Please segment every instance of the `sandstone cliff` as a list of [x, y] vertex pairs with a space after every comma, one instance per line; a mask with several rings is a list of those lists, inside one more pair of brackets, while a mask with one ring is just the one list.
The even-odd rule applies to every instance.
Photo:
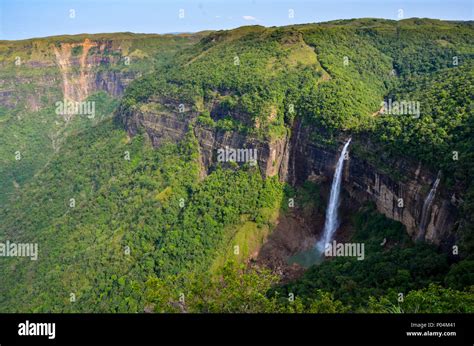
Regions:
[[[365, 201], [370, 201], [374, 202], [379, 212], [404, 224], [410, 236], [416, 240], [423, 240], [438, 245], [447, 250], [457, 241], [456, 231], [459, 213], [458, 208], [459, 191], [450, 190], [441, 185], [435, 192], [433, 202], [425, 207], [426, 221], [422, 226], [422, 215], [427, 197], [437, 178], [437, 172], [432, 172], [418, 163], [411, 162], [405, 158], [391, 159], [383, 157], [384, 166], [374, 164], [367, 157], [374, 153], [378, 153], [376, 146], [366, 137], [361, 135], [353, 138], [350, 149], [350, 154], [344, 168], [343, 181], [343, 189], [350, 198], [342, 203], [359, 205]], [[303, 127], [298, 139], [293, 145], [293, 154], [290, 160], [290, 168], [295, 166], [295, 171], [291, 171], [289, 175], [294, 176], [294, 182], [298, 184], [309, 178], [331, 181], [337, 159], [344, 140], [340, 140], [337, 147], [329, 146], [311, 140], [311, 132], [316, 130], [309, 127]], [[364, 148], [362, 152], [354, 149], [358, 147]]]
[[[458, 207], [457, 203], [459, 192], [448, 190], [442, 185], [437, 189], [432, 202], [426, 209], [426, 223], [423, 230], [421, 222], [425, 201], [436, 179], [437, 174], [420, 165], [401, 158], [387, 162], [383, 169], [367, 160], [367, 152], [377, 153], [375, 146], [364, 136], [354, 137], [351, 147], [364, 147], [364, 152], [351, 151], [348, 161], [345, 166], [343, 188], [347, 196], [343, 203], [353, 206], [361, 205], [364, 201], [373, 201], [380, 212], [392, 219], [399, 221], [405, 225], [410, 236], [414, 239], [420, 239], [438, 245], [447, 251], [457, 240], [456, 233], [458, 214]], [[145, 132], [155, 147], [167, 141], [176, 142], [183, 139], [191, 124], [200, 146], [201, 161], [204, 175], [216, 162], [216, 149], [227, 146], [235, 148], [258, 148], [258, 164], [263, 177], [279, 175], [280, 179], [294, 185], [301, 184], [308, 179], [323, 181], [330, 184], [340, 149], [344, 140], [343, 135], [336, 146], [324, 144], [312, 138], [312, 133], [319, 131], [309, 125], [296, 122], [291, 135], [275, 140], [267, 141], [239, 133], [208, 128], [195, 122], [197, 114], [184, 114], [169, 112], [145, 112], [136, 110], [122, 119], [127, 130], [132, 136], [141, 131]]]
[[283, 138], [269, 141], [262, 140], [255, 137], [236, 132], [220, 130], [200, 125], [196, 122], [197, 114], [189, 112], [185, 115], [178, 112], [159, 112], [136, 111], [128, 116], [122, 117], [125, 127], [130, 135], [135, 135], [140, 131], [144, 131], [147, 135], [153, 145], [156, 147], [166, 142], [176, 142], [182, 140], [192, 126], [195, 135], [200, 145], [200, 158], [202, 170], [202, 175], [206, 175], [217, 161], [217, 149], [228, 147], [231, 148], [244, 148], [257, 150], [257, 163], [261, 172], [263, 177], [270, 177], [278, 174], [283, 180], [286, 177], [289, 154], [289, 137], [288, 135]]

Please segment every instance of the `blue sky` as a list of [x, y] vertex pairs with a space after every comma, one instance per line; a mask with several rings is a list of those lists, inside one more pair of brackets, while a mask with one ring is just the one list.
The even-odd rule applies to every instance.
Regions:
[[[98, 0], [0, 0], [0, 39], [21, 39], [66, 34], [116, 32], [166, 33], [181, 32], [193, 32], [210, 29], [228, 29], [246, 25], [257, 24], [267, 26], [284, 25], [363, 17], [374, 17], [392, 19], [397, 19], [399, 9], [403, 10], [404, 17], [423, 17], [456, 20], [473, 20], [473, 0], [410, 0], [406, 1], [386, 0], [222, 0]], [[184, 18], [180, 18], [180, 10], [184, 10]], [[289, 18], [290, 10], [293, 10], [294, 18]]]

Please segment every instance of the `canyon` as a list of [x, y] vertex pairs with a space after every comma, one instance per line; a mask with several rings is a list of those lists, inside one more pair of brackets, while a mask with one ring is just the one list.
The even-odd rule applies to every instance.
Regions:
[[[388, 164], [392, 169], [386, 171], [367, 159], [367, 152], [374, 154], [378, 151], [366, 136], [354, 136], [353, 141], [355, 146], [364, 148], [364, 154], [351, 151], [343, 171], [343, 189], [346, 197], [342, 199], [343, 207], [353, 209], [368, 201], [374, 202], [379, 212], [394, 220], [399, 221], [405, 226], [411, 238], [425, 241], [437, 245], [447, 252], [458, 240], [456, 233], [460, 191], [440, 187], [425, 215], [425, 231], [422, 230], [423, 204], [436, 180], [436, 174], [420, 164], [415, 163], [403, 158], [392, 159]], [[308, 180], [330, 184], [339, 152], [344, 143], [344, 137], [340, 137], [336, 145], [325, 145], [311, 138], [311, 134], [319, 130], [309, 125], [301, 126], [299, 119], [295, 124], [293, 133], [282, 138], [268, 141], [238, 133], [206, 128], [195, 122], [197, 114], [187, 114], [185, 118], [178, 111], [158, 114], [148, 111], [138, 111], [121, 118], [128, 133], [133, 136], [142, 130], [156, 148], [167, 142], [176, 142], [182, 140], [191, 127], [199, 143], [200, 149], [200, 158], [203, 177], [217, 162], [217, 150], [227, 147], [257, 149], [259, 154], [257, 160], [260, 171], [263, 177], [279, 176], [281, 180], [298, 186]], [[327, 200], [327, 193], [323, 198]]]
[[[464, 66], [448, 67], [452, 52], [438, 41], [450, 28], [449, 47], [469, 47], [470, 23], [363, 20], [271, 28], [248, 26], [233, 30], [177, 35], [145, 35], [128, 33], [64, 36], [0, 43], [0, 159], [0, 237], [24, 243], [39, 243], [42, 250], [38, 261], [3, 261], [0, 270], [6, 282], [0, 286], [0, 304], [6, 311], [117, 312], [139, 312], [148, 307], [147, 287], [161, 296], [160, 285], [168, 291], [172, 303], [174, 291], [201, 289], [187, 284], [216, 283], [220, 288], [229, 264], [238, 266], [235, 278], [268, 283], [257, 296], [266, 296], [272, 289], [320, 301], [319, 289], [353, 307], [349, 311], [367, 311], [367, 298], [381, 299], [393, 289], [404, 292], [426, 288], [430, 283], [467, 288], [470, 268], [470, 186], [471, 110], [466, 105], [471, 84], [468, 52], [463, 55]], [[341, 202], [330, 238], [339, 243], [365, 243], [364, 261], [337, 255], [310, 266], [292, 259], [314, 248], [323, 231], [332, 200], [333, 207]], [[377, 111], [385, 98], [420, 101], [420, 118]], [[429, 48], [415, 55], [392, 49], [394, 42], [417, 50], [422, 39]], [[156, 311], [172, 312], [173, 307], [156, 301]], [[82, 304], [69, 304], [71, 289]], [[450, 161], [452, 149], [459, 153], [459, 162]], [[68, 105], [84, 105], [69, 112], [63, 110]], [[187, 298], [186, 311], [192, 311], [192, 297]], [[400, 39], [396, 36], [400, 29], [410, 32]], [[345, 147], [344, 165], [337, 164]], [[331, 190], [338, 192], [338, 199], [330, 198]]]
[[[237, 132], [215, 129], [197, 122], [198, 113], [194, 111], [178, 112], [178, 105], [169, 101], [176, 111], [164, 111], [136, 110], [131, 114], [118, 114], [117, 116], [131, 137], [144, 130], [153, 146], [157, 147], [166, 142], [177, 142], [183, 139], [191, 127], [199, 143], [202, 178], [206, 176], [216, 163], [217, 150], [227, 147], [256, 149], [258, 153], [258, 165], [263, 177], [279, 176], [280, 180], [297, 186], [307, 180], [329, 183], [334, 170], [337, 153], [344, 140], [342, 135], [335, 145], [324, 145], [312, 139], [311, 134], [320, 130], [298, 118], [292, 128], [282, 137], [269, 140]], [[353, 145], [365, 148], [365, 154], [351, 152], [343, 173], [343, 190], [347, 197], [343, 199], [343, 205], [360, 205], [365, 201], [372, 201], [381, 213], [404, 224], [411, 237], [441, 246], [446, 251], [458, 241], [456, 232], [460, 191], [441, 187], [423, 216], [423, 205], [436, 178], [436, 174], [420, 164], [402, 158], [390, 161], [391, 171], [383, 170], [366, 158], [368, 153], [377, 154], [373, 144], [365, 136], [355, 136]], [[115, 67], [124, 66], [123, 42], [103, 39], [94, 41], [87, 38], [79, 42], [50, 45], [48, 58], [41, 61], [29, 61], [25, 64], [28, 69], [38, 68], [55, 69], [51, 73], [40, 76], [8, 78], [1, 79], [0, 102], [7, 107], [15, 107], [23, 96], [13, 90], [15, 84], [36, 84], [36, 92], [26, 98], [28, 109], [37, 110], [40, 106], [41, 89], [53, 89], [59, 84], [65, 100], [82, 101], [97, 91], [104, 91], [113, 97], [120, 98], [131, 81], [141, 76], [141, 72]], [[398, 207], [401, 198], [403, 206]], [[164, 100], [155, 100], [158, 104]]]

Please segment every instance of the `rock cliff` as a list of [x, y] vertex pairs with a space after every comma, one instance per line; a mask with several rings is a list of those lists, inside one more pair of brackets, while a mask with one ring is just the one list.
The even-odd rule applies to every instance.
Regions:
[[178, 112], [162, 112], [158, 113], [142, 111], [135, 111], [130, 115], [122, 118], [128, 133], [132, 136], [143, 130], [146, 134], [155, 148], [166, 142], [176, 142], [182, 140], [192, 126], [195, 135], [200, 145], [200, 158], [202, 170], [202, 175], [206, 175], [217, 161], [217, 150], [225, 147], [238, 149], [257, 149], [257, 163], [263, 177], [270, 177], [278, 174], [281, 179], [286, 178], [289, 153], [289, 136], [269, 141], [262, 140], [255, 137], [236, 132], [216, 129], [200, 125], [196, 122], [197, 114], [188, 113], [185, 115]]
[[[413, 239], [420, 239], [438, 245], [446, 250], [457, 242], [456, 233], [458, 214], [458, 192], [449, 190], [442, 185], [437, 189], [431, 204], [425, 208], [426, 220], [424, 230], [421, 221], [426, 199], [438, 175], [419, 165], [402, 158], [385, 162], [384, 170], [367, 159], [367, 153], [377, 154], [377, 148], [365, 136], [356, 136], [352, 141], [351, 148], [364, 147], [363, 152], [352, 150], [344, 169], [343, 188], [347, 196], [343, 203], [350, 205], [360, 205], [366, 201], [374, 202], [378, 210], [389, 218], [399, 221], [406, 226], [407, 231]], [[328, 145], [312, 139], [312, 134], [319, 131], [311, 126], [296, 122], [291, 135], [287, 135], [282, 138], [270, 141], [263, 140], [236, 132], [208, 128], [195, 122], [197, 114], [185, 115], [179, 113], [134, 111], [128, 116], [122, 118], [127, 131], [133, 136], [140, 131], [145, 132], [155, 147], [167, 141], [175, 142], [183, 139], [191, 125], [200, 145], [201, 161], [204, 175], [216, 162], [216, 150], [226, 146], [234, 148], [256, 148], [258, 152], [258, 164], [263, 177], [279, 175], [280, 179], [294, 185], [301, 184], [308, 179], [330, 182], [333, 174], [336, 161], [345, 138], [341, 137], [337, 145]]]
[[[379, 212], [404, 224], [410, 236], [416, 240], [423, 240], [438, 245], [446, 250], [457, 242], [456, 232], [458, 216], [458, 207], [459, 191], [447, 189], [442, 185], [435, 191], [433, 201], [428, 206], [425, 202], [437, 178], [437, 173], [431, 171], [417, 163], [411, 162], [405, 158], [383, 158], [384, 162], [383, 168], [367, 158], [374, 155], [379, 154], [375, 145], [366, 137], [362, 135], [353, 138], [350, 149], [350, 154], [344, 168], [343, 181], [343, 189], [350, 196], [350, 200], [346, 199], [343, 203], [357, 205], [366, 201], [374, 202]], [[289, 171], [294, 183], [299, 184], [309, 178], [326, 180], [331, 181], [337, 158], [345, 139], [341, 138], [336, 147], [322, 144], [311, 139], [311, 133], [317, 130], [303, 126], [298, 138], [294, 143], [292, 155], [290, 159], [290, 168], [294, 167], [294, 171]], [[427, 218], [422, 226], [422, 221], [423, 208]], [[362, 147], [364, 150], [355, 150]]]
[[82, 41], [71, 43], [47, 43], [40, 48], [35, 45], [27, 48], [23, 47], [20, 55], [24, 55], [27, 50], [31, 54], [27, 57], [17, 56], [14, 61], [9, 64], [0, 65], [6, 71], [0, 75], [0, 103], [7, 108], [15, 108], [23, 104], [28, 110], [37, 111], [42, 107], [63, 99], [79, 102], [98, 91], [104, 91], [114, 97], [120, 97], [129, 83], [141, 74], [135, 70], [127, 68], [120, 43], [112, 40], [91, 40], [86, 38]]

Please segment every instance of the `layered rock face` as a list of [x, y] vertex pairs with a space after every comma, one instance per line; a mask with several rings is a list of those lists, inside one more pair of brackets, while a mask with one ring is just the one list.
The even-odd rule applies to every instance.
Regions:
[[[62, 43], [58, 45], [50, 44], [45, 50], [47, 55], [40, 61], [33, 56], [28, 60], [19, 60], [17, 65], [3, 66], [6, 68], [15, 69], [19, 72], [14, 76], [0, 77], [0, 103], [9, 108], [16, 108], [20, 102], [26, 100], [26, 105], [29, 110], [38, 111], [42, 103], [41, 98], [49, 94], [55, 101], [62, 97], [66, 100], [78, 102], [82, 101], [92, 94], [98, 91], [104, 91], [114, 97], [120, 97], [129, 83], [140, 75], [136, 72], [130, 72], [115, 68], [111, 70], [110, 66], [123, 66], [121, 49], [116, 43], [110, 40], [94, 40], [84, 39], [84, 41], [76, 43]], [[31, 92], [18, 87], [30, 85]], [[62, 90], [62, 96], [57, 92]], [[34, 72], [38, 69], [41, 73]]]
[[[239, 133], [209, 128], [196, 123], [197, 114], [186, 113], [186, 115], [179, 113], [168, 113], [162, 112], [158, 114], [151, 112], [140, 112], [124, 117], [124, 124], [129, 134], [133, 136], [143, 130], [155, 147], [167, 142], [175, 143], [183, 139], [193, 123], [193, 130], [200, 146], [201, 173], [205, 176], [218, 160], [218, 150], [233, 149], [243, 149], [256, 150], [256, 160], [263, 177], [271, 177], [277, 175], [282, 179], [286, 178], [289, 153], [289, 136], [269, 142]], [[235, 162], [240, 165], [251, 162]]]
[[[367, 160], [364, 155], [351, 152], [344, 168], [343, 179], [343, 188], [348, 198], [343, 198], [343, 203], [352, 206], [360, 205], [366, 201], [373, 201], [380, 212], [392, 219], [399, 221], [406, 226], [409, 235], [413, 238], [438, 245], [446, 250], [457, 242], [456, 233], [458, 214], [457, 201], [458, 192], [446, 190], [442, 185], [437, 188], [430, 204], [425, 203], [437, 177], [436, 173], [431, 172], [425, 168], [402, 159], [386, 163], [391, 169], [388, 173]], [[216, 151], [227, 146], [233, 148], [256, 148], [258, 152], [258, 165], [264, 177], [278, 175], [280, 179], [294, 185], [301, 184], [308, 179], [319, 181], [331, 182], [339, 152], [346, 138], [341, 138], [339, 146], [328, 146], [312, 139], [311, 134], [318, 130], [297, 122], [291, 136], [268, 142], [238, 133], [212, 129], [194, 124], [193, 129], [200, 145], [201, 161], [204, 175], [216, 162]], [[159, 146], [166, 141], [175, 142], [182, 140], [197, 115], [185, 115], [178, 113], [150, 113], [137, 111], [124, 119], [125, 126], [131, 136], [140, 131], [145, 131], [154, 146]], [[354, 138], [350, 146], [363, 146], [366, 150], [375, 152], [375, 147], [365, 137]], [[421, 225], [424, 212], [426, 221]]]
[[[347, 205], [359, 205], [366, 201], [374, 202], [379, 212], [394, 220], [400, 221], [406, 228], [410, 236], [415, 240], [421, 240], [438, 245], [447, 250], [457, 241], [456, 234], [458, 211], [457, 198], [459, 191], [451, 191], [441, 186], [434, 190], [431, 203], [426, 203], [430, 192], [435, 184], [438, 175], [430, 171], [418, 164], [414, 164], [402, 158], [385, 163], [385, 167], [391, 167], [388, 171], [378, 167], [365, 158], [366, 156], [350, 149], [350, 154], [344, 167], [343, 180], [343, 188], [350, 198], [342, 201]], [[311, 140], [310, 133], [315, 130], [304, 126], [293, 146], [292, 156], [290, 158], [290, 173], [296, 184], [301, 183], [308, 179], [318, 179], [331, 181], [335, 165], [345, 138], [340, 140], [337, 148], [322, 145]], [[365, 152], [376, 152], [376, 148], [368, 139], [361, 136], [352, 140], [351, 147], [362, 146]], [[424, 223], [422, 214], [426, 214]]]
[[[120, 51], [114, 46], [112, 41], [92, 41], [86, 38], [83, 42], [71, 44], [65, 43], [59, 47], [52, 46], [56, 59], [56, 63], [60, 70], [62, 78], [63, 90], [63, 94], [66, 99], [76, 101], [81, 101], [88, 97], [91, 93], [102, 90], [108, 93], [112, 96], [121, 96], [125, 88], [135, 76], [131, 73], [123, 73], [107, 69], [99, 70], [95, 69], [100, 66], [118, 65], [120, 58]], [[78, 54], [73, 56], [72, 51], [78, 48]], [[119, 55], [111, 55], [106, 53], [111, 51], [119, 54]]]
[[[44, 66], [48, 72], [40, 75], [41, 76], [29, 75], [14, 75], [0, 76], [0, 104], [4, 107], [11, 109], [17, 108], [24, 103], [28, 110], [37, 111], [41, 108], [41, 97], [47, 95], [53, 94], [54, 92], [62, 82], [60, 76], [51, 70], [55, 68], [53, 64], [49, 66]], [[30, 66], [29, 69], [34, 68]]]
[[[392, 162], [394, 169], [405, 177], [402, 181], [396, 180], [388, 174], [378, 172], [375, 167], [362, 158], [355, 155], [349, 161], [347, 174], [345, 175], [346, 189], [352, 198], [358, 201], [365, 199], [374, 201], [379, 211], [392, 219], [402, 222], [406, 227], [409, 234], [415, 239], [427, 241], [447, 248], [456, 241], [454, 233], [457, 219], [456, 192], [440, 188], [433, 190], [434, 198], [430, 204], [427, 199], [436, 182], [436, 175], [421, 167], [406, 165], [402, 162]], [[426, 216], [426, 221], [422, 221], [424, 212]]]

